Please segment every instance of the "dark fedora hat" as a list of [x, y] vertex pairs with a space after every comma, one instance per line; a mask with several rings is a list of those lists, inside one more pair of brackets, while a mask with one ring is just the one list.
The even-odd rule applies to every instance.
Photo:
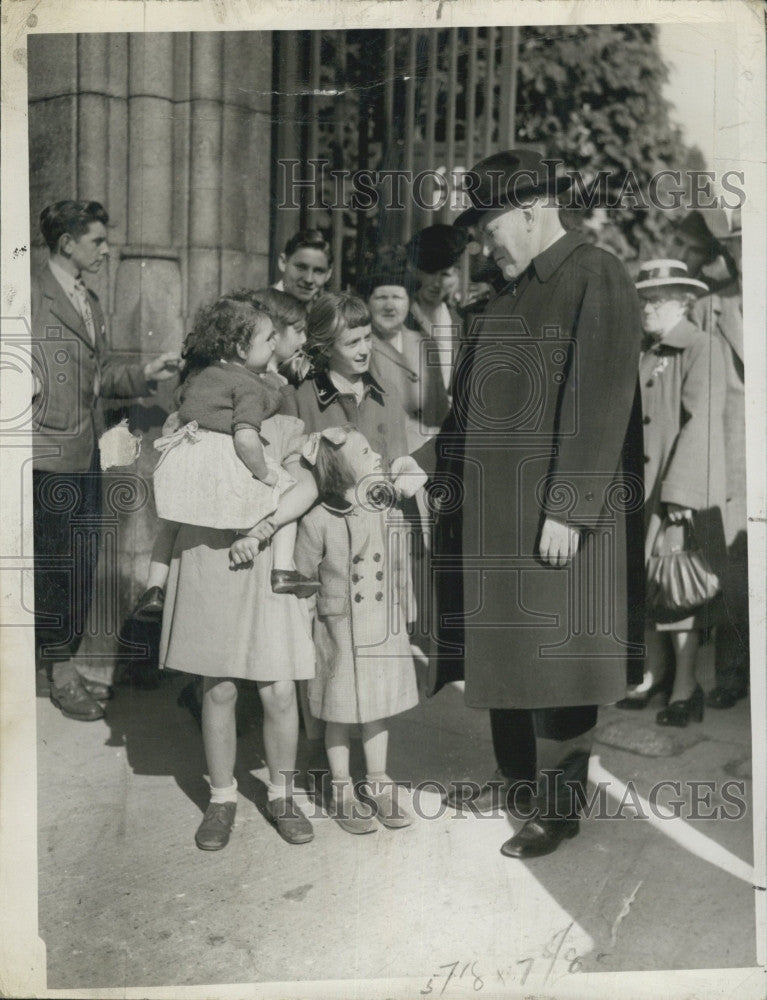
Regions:
[[468, 235], [464, 229], [456, 229], [453, 225], [435, 224], [419, 231], [411, 238], [406, 247], [410, 266], [427, 273], [432, 274], [453, 266], [459, 261], [468, 243]]
[[696, 209], [689, 212], [675, 228], [677, 233], [687, 242], [702, 249], [716, 251], [717, 240], [713, 233], [711, 225], [706, 220], [702, 212]]
[[464, 175], [464, 188], [472, 204], [455, 219], [454, 226], [470, 226], [476, 223], [485, 212], [517, 207], [533, 197], [547, 193], [554, 194], [571, 187], [572, 178], [556, 174], [556, 161], [547, 161], [536, 151], [525, 149], [513, 149], [492, 155], [481, 161]]

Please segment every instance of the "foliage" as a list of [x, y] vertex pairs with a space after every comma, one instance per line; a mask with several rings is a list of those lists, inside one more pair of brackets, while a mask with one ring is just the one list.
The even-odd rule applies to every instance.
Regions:
[[[587, 186], [601, 171], [608, 171], [614, 191], [618, 191], [631, 173], [645, 195], [651, 176], [663, 169], [701, 168], [700, 153], [685, 146], [679, 129], [672, 123], [663, 90], [668, 74], [659, 50], [655, 26], [618, 24], [521, 28], [519, 32], [517, 91], [516, 144], [534, 147], [579, 172]], [[349, 31], [323, 33], [320, 84], [326, 96], [306, 103], [306, 120], [316, 115], [319, 155], [348, 170], [403, 167], [405, 161], [405, 118], [411, 32]], [[460, 28], [456, 80], [449, 80], [450, 30], [438, 29], [436, 67], [428, 64], [428, 32], [418, 32], [415, 50], [416, 82], [413, 157], [415, 168], [445, 166], [448, 105], [452, 100], [456, 110], [456, 162], [465, 162], [467, 90], [470, 32]], [[628, 261], [662, 254], [668, 245], [669, 213], [652, 207], [647, 209], [621, 208], [567, 213], [566, 225], [585, 225], [595, 238]], [[401, 213], [347, 211], [343, 212], [343, 273], [345, 283], [353, 282], [357, 271], [368, 267], [380, 244], [395, 244], [403, 235]], [[493, 116], [490, 138], [492, 152], [499, 144], [498, 108], [502, 94], [501, 75], [509, 68], [508, 36], [494, 30], [494, 73], [488, 86], [488, 29], [478, 29], [474, 135], [475, 161], [484, 155], [488, 106]], [[387, 44], [395, 45], [394, 128], [388, 135], [386, 123]], [[425, 163], [429, 73], [437, 96], [433, 163]], [[330, 228], [333, 213], [326, 209], [312, 211], [310, 223]], [[331, 202], [335, 196], [332, 178], [326, 178], [324, 196]], [[415, 211], [413, 226], [429, 224], [428, 214]]]

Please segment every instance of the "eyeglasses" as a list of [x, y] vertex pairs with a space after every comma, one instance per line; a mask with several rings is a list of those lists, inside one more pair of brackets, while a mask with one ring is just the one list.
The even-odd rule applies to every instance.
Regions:
[[676, 298], [670, 298], [654, 299], [644, 298], [642, 301], [642, 307], [650, 307], [653, 311], [657, 311], [663, 305], [671, 302], [678, 303], [682, 303], [683, 300]]

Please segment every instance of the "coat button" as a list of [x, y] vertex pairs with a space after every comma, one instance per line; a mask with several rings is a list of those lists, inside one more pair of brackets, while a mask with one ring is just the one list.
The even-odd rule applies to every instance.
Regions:
[[374, 562], [380, 562], [382, 557], [380, 553], [374, 553], [373, 558]]
[[351, 577], [351, 579], [353, 583], [357, 583], [360, 581], [361, 577], [358, 573], [353, 573]]
[[359, 555], [355, 555], [352, 559], [352, 563], [357, 564], [361, 562], [363, 557]]
[[646, 383], [647, 388], [648, 387], [652, 387], [654, 384], [654, 379], [650, 378]]
[[646, 415], [645, 415], [643, 419], [643, 423], [646, 425], [650, 423], [652, 421], [651, 420], [650, 416]]
[[378, 592], [375, 596], [376, 601], [382, 601], [384, 596], [382, 592]]
[[382, 571], [378, 571], [375, 575], [377, 580], [382, 580], [384, 575]]
[[354, 597], [355, 602], [360, 603], [363, 599], [363, 595], [359, 593], [356, 593]]
[[585, 499], [588, 501], [593, 501], [594, 497], [594, 496], [593, 492], [589, 491], [585, 493]]

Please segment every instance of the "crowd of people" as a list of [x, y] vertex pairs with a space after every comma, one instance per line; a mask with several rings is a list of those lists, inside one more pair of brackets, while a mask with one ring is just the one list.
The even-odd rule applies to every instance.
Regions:
[[[577, 795], [584, 793], [598, 705], [636, 710], [661, 697], [657, 725], [684, 726], [703, 719], [704, 706], [727, 709], [748, 694], [744, 383], [739, 219], [714, 210], [687, 214], [667, 258], [644, 262], [635, 283], [619, 259], [561, 223], [555, 196], [568, 181], [551, 177], [536, 153], [510, 149], [474, 166], [469, 208], [451, 225], [431, 225], [376, 261], [353, 292], [326, 291], [334, 264], [330, 244], [317, 229], [295, 233], [278, 258], [281, 280], [272, 288], [232, 291], [200, 309], [180, 355], [165, 354], [141, 366], [110, 360], [99, 301], [83, 281], [107, 254], [107, 213], [98, 203], [59, 201], [40, 216], [50, 263], [33, 282], [33, 348], [43, 372], [57, 371], [51, 326], [66, 326], [75, 343], [68, 380], [39, 378], [35, 387], [35, 578], [38, 687], [67, 718], [102, 719], [111, 690], [79, 672], [76, 655], [93, 583], [93, 559], [75, 579], [48, 571], [68, 543], [72, 503], [55, 512], [49, 499], [66, 485], [81, 508], [99, 516], [99, 398], [147, 396], [158, 382], [178, 378], [177, 406], [163, 427], [153, 481], [159, 526], [136, 619], [161, 622], [160, 667], [194, 676], [211, 797], [194, 839], [203, 851], [227, 846], [237, 810], [235, 706], [242, 681], [255, 681], [262, 702], [268, 815], [285, 840], [303, 844], [314, 837], [310, 821], [293, 799], [300, 716], [323, 725], [329, 772], [327, 808], [343, 830], [356, 835], [413, 823], [405, 791], [387, 774], [388, 718], [419, 703], [413, 643], [427, 656], [426, 694], [461, 679], [466, 705], [489, 710], [497, 771], [468, 801], [459, 786], [446, 792], [454, 808], [532, 810], [501, 851], [519, 859], [549, 853], [578, 832]], [[643, 592], [646, 568], [691, 552], [715, 585], [691, 608], [688, 594]], [[471, 304], [458, 300], [459, 274], [472, 235], [482, 248], [484, 292]], [[695, 674], [699, 647], [715, 642], [716, 684], [705, 696]], [[366, 760], [364, 782], [350, 774], [350, 742], [358, 726]], [[584, 628], [581, 619], [601, 616], [599, 628]], [[541, 771], [558, 776], [542, 788]]]

